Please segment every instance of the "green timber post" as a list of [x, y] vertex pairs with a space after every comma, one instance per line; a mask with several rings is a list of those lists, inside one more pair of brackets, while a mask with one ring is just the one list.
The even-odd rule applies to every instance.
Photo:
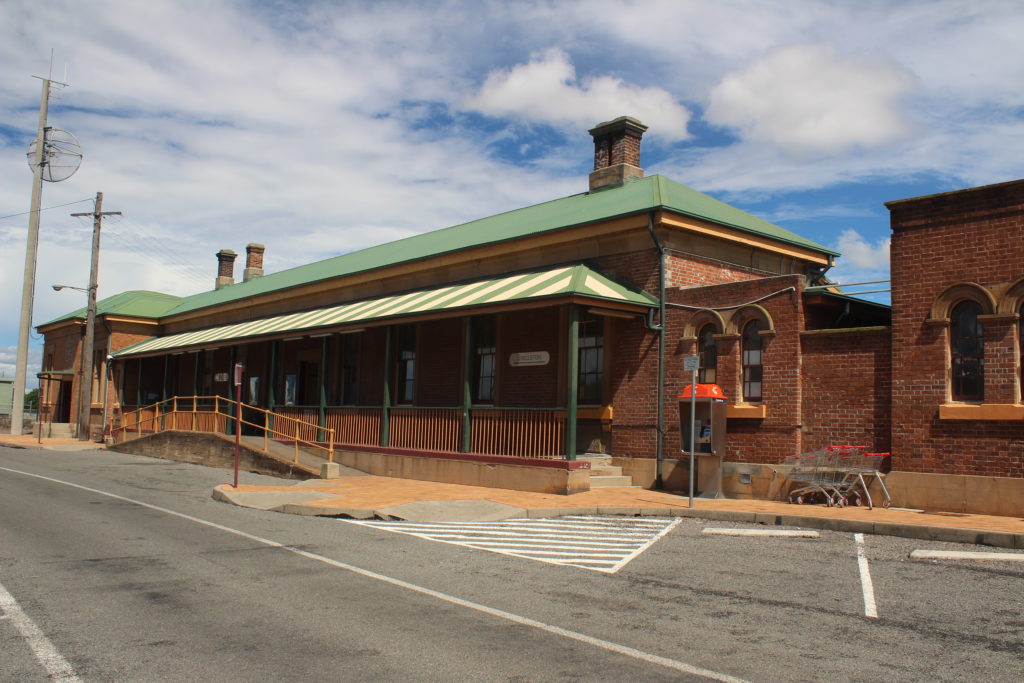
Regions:
[[270, 429], [274, 429], [274, 417], [275, 391], [277, 372], [277, 352], [279, 343], [277, 340], [269, 341], [270, 349], [270, 353], [268, 377], [267, 388], [268, 386], [267, 403], [267, 409], [269, 412], [269, 425]]
[[576, 443], [578, 396], [579, 340], [579, 311], [576, 305], [569, 305], [569, 321], [567, 335], [567, 360], [566, 365], [567, 369], [566, 382], [567, 380], [566, 407], [567, 412], [566, 421], [565, 446], [567, 460], [576, 460]]
[[137, 364], [137, 402], [136, 404], [137, 408], [143, 407], [142, 400], [143, 395], [142, 390], [142, 371], [143, 359], [140, 357]]
[[471, 418], [472, 402], [472, 390], [471, 385], [472, 377], [473, 339], [471, 318], [464, 318], [464, 325], [463, 383], [463, 397], [462, 426], [460, 452], [470, 452], [472, 441], [471, 436], [472, 422]]
[[[166, 401], [168, 397], [167, 387], [168, 379], [168, 374], [170, 359], [170, 355], [165, 355], [165, 359], [163, 372], [162, 391], [161, 398], [162, 402]], [[166, 430], [166, 404], [162, 403], [160, 412], [161, 414], [161, 431]]]
[[322, 340], [320, 371], [320, 388], [318, 425], [320, 426], [318, 441], [326, 441], [326, 413], [328, 372], [327, 374], [328, 345], [329, 337], [324, 336]]
[[385, 332], [384, 367], [383, 377], [384, 377], [383, 385], [380, 441], [380, 446], [388, 446], [390, 437], [390, 414], [391, 400], [390, 395], [391, 373], [392, 335], [393, 331], [393, 326], [387, 326]]

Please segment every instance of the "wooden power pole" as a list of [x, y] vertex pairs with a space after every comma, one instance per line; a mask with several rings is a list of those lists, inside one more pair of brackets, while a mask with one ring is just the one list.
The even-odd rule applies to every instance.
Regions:
[[88, 300], [82, 367], [78, 428], [78, 440], [85, 441], [90, 439], [90, 428], [92, 389], [92, 380], [94, 360], [96, 305], [97, 297], [100, 238], [103, 216], [122, 214], [118, 211], [102, 212], [103, 192], [96, 193], [94, 211], [90, 213], [78, 213], [70, 214], [74, 217], [93, 216], [93, 222], [90, 279], [87, 292]]

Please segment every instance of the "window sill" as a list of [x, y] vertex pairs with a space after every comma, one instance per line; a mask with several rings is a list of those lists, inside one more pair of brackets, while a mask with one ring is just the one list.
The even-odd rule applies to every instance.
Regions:
[[742, 405], [727, 405], [726, 410], [726, 418], [757, 419], [764, 419], [767, 413], [765, 404], [744, 404]]
[[599, 419], [605, 423], [611, 423], [613, 420], [613, 407], [609, 405], [608, 406], [580, 407], [577, 408], [577, 417], [581, 419]]
[[1024, 420], [1024, 404], [943, 404], [939, 406], [939, 420], [966, 420], [1015, 421]]

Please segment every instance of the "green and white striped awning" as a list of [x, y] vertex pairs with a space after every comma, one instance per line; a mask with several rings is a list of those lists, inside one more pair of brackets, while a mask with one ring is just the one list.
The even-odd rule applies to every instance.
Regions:
[[124, 357], [222, 342], [356, 324], [366, 321], [545, 298], [575, 296], [649, 308], [657, 305], [656, 299], [645, 292], [616, 283], [584, 265], [576, 265], [423, 290], [275, 316], [146, 340], [115, 352], [114, 357]]

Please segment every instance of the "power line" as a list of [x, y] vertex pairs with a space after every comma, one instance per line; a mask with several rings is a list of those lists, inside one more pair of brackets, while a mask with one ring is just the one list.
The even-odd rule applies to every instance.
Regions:
[[[111, 222], [114, 226], [112, 230], [108, 227], [108, 233], [115, 237], [123, 247], [150, 260], [165, 266], [170, 266], [179, 271], [188, 279], [205, 285], [207, 281], [206, 273], [202, 271], [193, 263], [186, 260], [179, 254], [167, 248], [163, 239], [134, 222], [126, 219], [122, 216]], [[150, 246], [145, 248], [139, 247], [139, 242], [145, 242]]]
[[[41, 208], [39, 212], [45, 211], [57, 208], [60, 208], [86, 202], [93, 202], [92, 197], [87, 199], [79, 200], [64, 204]], [[0, 220], [33, 214], [32, 210], [5, 216], [0, 216]]]

